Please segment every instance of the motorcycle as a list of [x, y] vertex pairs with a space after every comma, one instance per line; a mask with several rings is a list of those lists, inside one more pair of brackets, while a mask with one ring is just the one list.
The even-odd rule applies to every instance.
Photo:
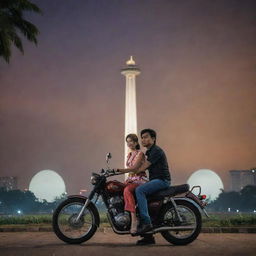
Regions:
[[[124, 210], [124, 203], [123, 192], [125, 184], [116, 180], [106, 180], [110, 177], [123, 174], [110, 169], [108, 165], [111, 154], [106, 154], [107, 169], [102, 169], [100, 174], [93, 172], [91, 178], [91, 184], [94, 186], [88, 197], [80, 195], [71, 195], [65, 200], [58, 205], [53, 214], [52, 222], [53, 230], [59, 239], [70, 244], [80, 244], [90, 239], [95, 233], [100, 224], [100, 217], [99, 212], [96, 206], [97, 201], [100, 195], [106, 207], [108, 220], [114, 232], [119, 235], [130, 235], [131, 218], [130, 213]], [[201, 211], [209, 218], [205, 208], [207, 204], [206, 200], [206, 195], [201, 195], [201, 186], [195, 186], [190, 190], [189, 184], [181, 184], [167, 188], [147, 197], [149, 214], [154, 228], [144, 234], [150, 234], [161, 233], [165, 240], [176, 245], [185, 245], [190, 243], [195, 240], [201, 231], [202, 223]], [[196, 188], [200, 189], [197, 196], [192, 191]], [[136, 214], [139, 220], [139, 210], [136, 206]], [[96, 196], [95, 202], [91, 201]]]

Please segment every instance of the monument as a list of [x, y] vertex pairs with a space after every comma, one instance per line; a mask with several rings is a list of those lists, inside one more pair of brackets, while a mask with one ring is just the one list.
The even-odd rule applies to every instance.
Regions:
[[125, 138], [129, 133], [133, 133], [137, 134], [137, 118], [136, 97], [136, 76], [140, 74], [141, 72], [140, 70], [135, 63], [132, 56], [131, 56], [129, 60], [126, 63], [126, 67], [122, 69], [121, 70], [121, 74], [125, 76], [126, 80], [125, 102], [125, 122], [124, 143], [125, 141], [124, 148], [124, 165], [126, 169], [126, 158], [128, 153], [128, 149], [129, 149], [126, 144]]

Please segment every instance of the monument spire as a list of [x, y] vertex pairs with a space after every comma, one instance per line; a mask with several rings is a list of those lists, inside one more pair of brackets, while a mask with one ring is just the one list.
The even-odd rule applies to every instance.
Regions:
[[137, 134], [137, 119], [136, 98], [136, 76], [140, 74], [141, 72], [139, 68], [135, 65], [135, 60], [134, 62], [133, 56], [130, 56], [130, 59], [126, 61], [126, 67], [122, 69], [121, 70], [121, 74], [125, 76], [126, 80], [125, 102], [125, 121], [124, 142], [124, 165], [126, 169], [126, 159], [128, 152], [128, 148], [126, 144], [125, 138], [129, 133], [133, 133]]

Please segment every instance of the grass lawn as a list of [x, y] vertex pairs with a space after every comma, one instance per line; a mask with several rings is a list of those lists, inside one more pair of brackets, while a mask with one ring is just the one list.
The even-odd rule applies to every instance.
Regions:
[[[210, 219], [203, 215], [203, 227], [235, 227], [239, 226], [239, 227], [243, 226], [245, 227], [256, 226], [256, 214], [250, 213], [207, 213], [210, 215]], [[20, 226], [24, 227], [35, 226], [45, 226], [43, 227], [49, 226], [50, 228], [52, 221], [52, 214], [46, 214], [44, 215], [33, 215], [11, 216], [0, 216], [0, 227], [9, 226]], [[108, 222], [107, 217], [105, 213], [101, 213], [100, 215], [101, 223], [101, 227], [107, 227], [111, 225]]]

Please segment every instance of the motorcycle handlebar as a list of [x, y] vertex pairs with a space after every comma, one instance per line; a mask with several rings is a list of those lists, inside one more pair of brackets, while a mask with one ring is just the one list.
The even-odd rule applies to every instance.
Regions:
[[107, 177], [117, 175], [122, 174], [124, 173], [119, 172], [115, 172], [114, 169], [108, 169], [106, 170], [102, 169], [101, 172], [103, 174], [107, 176]]

